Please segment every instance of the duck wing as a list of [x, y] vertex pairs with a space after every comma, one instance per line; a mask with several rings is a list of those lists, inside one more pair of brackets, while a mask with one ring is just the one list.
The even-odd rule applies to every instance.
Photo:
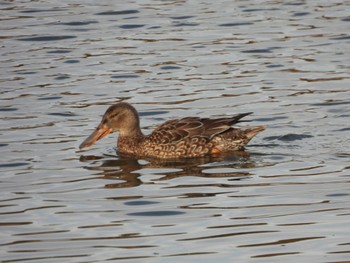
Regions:
[[241, 118], [242, 118], [252, 113], [250, 112], [248, 113], [238, 114], [231, 117], [211, 119], [210, 118], [188, 117], [180, 119], [176, 119], [168, 121], [157, 127], [148, 137], [148, 139], [154, 142], [161, 144], [170, 144], [175, 143], [188, 138], [195, 137], [200, 137], [208, 139], [208, 140], [219, 134], [224, 132], [231, 128], [231, 126], [239, 122]]
[[204, 130], [202, 134], [202, 135], [211, 138], [230, 129], [232, 125], [236, 124], [237, 123], [241, 121], [239, 120], [246, 116], [252, 114], [252, 112], [248, 112], [250, 113], [244, 113], [235, 115], [231, 117], [212, 119], [207, 118], [201, 119], [202, 124], [203, 122]]

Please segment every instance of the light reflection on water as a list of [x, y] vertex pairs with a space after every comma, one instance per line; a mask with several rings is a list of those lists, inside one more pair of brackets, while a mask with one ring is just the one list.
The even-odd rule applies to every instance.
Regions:
[[[1, 209], [0, 214], [2, 262], [76, 262], [116, 260], [128, 262], [175, 262], [181, 261], [202, 262], [240, 262], [282, 260], [286, 262], [346, 262], [349, 257], [349, 134], [349, 29], [348, 4], [342, 1], [290, 2], [266, 2], [246, 1], [236, 2], [199, 0], [191, 2], [169, 2], [149, 1], [113, 3], [103, 1], [78, 3], [64, 2], [0, 2], [1, 22], [1, 93], [1, 142]], [[77, 147], [97, 123], [108, 105], [122, 99], [134, 104], [140, 112], [142, 126], [147, 134], [157, 125], [169, 119], [188, 116], [220, 116], [252, 111], [251, 122], [242, 125], [267, 125], [268, 129], [254, 138], [246, 152], [215, 158], [171, 161], [141, 160], [116, 155], [113, 135], [87, 151], [79, 151]]]

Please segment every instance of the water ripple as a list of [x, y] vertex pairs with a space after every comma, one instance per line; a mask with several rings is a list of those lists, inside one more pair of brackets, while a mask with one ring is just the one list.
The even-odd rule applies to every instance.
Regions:
[[[1, 58], [0, 83], [1, 116], [0, 215], [2, 262], [50, 261], [99, 262], [105, 261], [142, 262], [166, 261], [241, 262], [253, 261], [316, 262], [347, 262], [349, 257], [349, 140], [349, 57], [348, 53], [349, 30], [348, 3], [341, 1], [315, 2], [309, 1], [279, 2], [239, 1], [121, 1], [116, 4], [104, 1], [67, 3], [63, 1], [8, 1], [1, 4]], [[121, 101], [129, 101], [139, 110], [142, 129], [148, 134], [158, 125], [170, 119], [189, 116], [214, 117], [228, 116], [242, 112], [255, 112], [242, 126], [266, 125], [267, 129], [253, 140], [244, 152], [200, 159], [164, 161], [132, 158], [116, 153], [116, 135], [112, 135], [87, 151], [79, 151], [78, 145], [96, 126], [108, 106]]]

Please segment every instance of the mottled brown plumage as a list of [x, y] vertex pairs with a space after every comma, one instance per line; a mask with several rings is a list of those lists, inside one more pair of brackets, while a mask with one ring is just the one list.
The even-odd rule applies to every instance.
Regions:
[[170, 120], [159, 126], [149, 135], [145, 135], [141, 132], [138, 114], [134, 107], [127, 103], [123, 102], [109, 107], [103, 117], [102, 121], [96, 129], [80, 146], [80, 148], [88, 147], [111, 132], [119, 131], [118, 146], [118, 152], [143, 157], [170, 158], [186, 158], [217, 154], [224, 152], [242, 150], [247, 143], [258, 133], [264, 130], [264, 125], [249, 129], [242, 129], [230, 127], [239, 122], [244, 117], [252, 113], [238, 114], [232, 117], [212, 119], [206, 118], [192, 117]]

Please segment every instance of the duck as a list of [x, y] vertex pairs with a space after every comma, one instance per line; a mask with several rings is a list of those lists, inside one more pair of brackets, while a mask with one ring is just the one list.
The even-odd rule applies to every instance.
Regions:
[[95, 130], [80, 144], [79, 148], [81, 149], [89, 147], [93, 145], [99, 140], [111, 133], [118, 132], [119, 134], [117, 142], [117, 152], [121, 154], [132, 155], [138, 157], [146, 157], [164, 159], [191, 158], [208, 156], [209, 155], [218, 155], [224, 153], [244, 150], [245, 145], [257, 134], [265, 129], [265, 126], [259, 126], [251, 128], [234, 128], [233, 125], [239, 123], [243, 117], [252, 114], [252, 112], [236, 114], [230, 117], [213, 118], [187, 117], [169, 120], [156, 127], [154, 131], [147, 135], [142, 132], [140, 126], [140, 119], [137, 110], [130, 104], [126, 102], [120, 102], [109, 107], [103, 116], [101, 121]]

